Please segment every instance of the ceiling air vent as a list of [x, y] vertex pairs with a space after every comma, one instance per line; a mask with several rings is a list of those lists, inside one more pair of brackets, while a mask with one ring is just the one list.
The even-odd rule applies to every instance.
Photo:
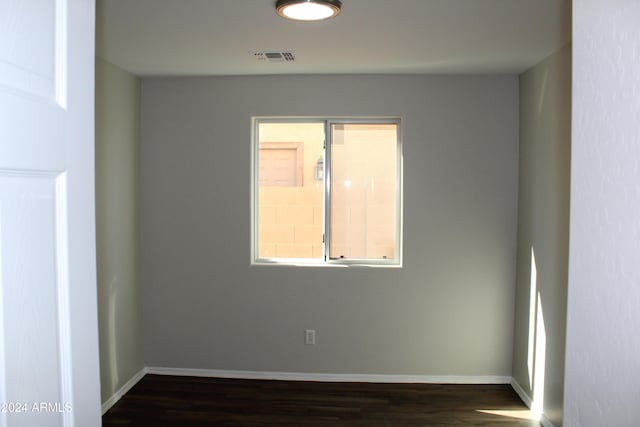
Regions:
[[295, 60], [294, 53], [289, 51], [258, 51], [254, 52], [251, 52], [258, 61], [275, 62], [291, 62]]

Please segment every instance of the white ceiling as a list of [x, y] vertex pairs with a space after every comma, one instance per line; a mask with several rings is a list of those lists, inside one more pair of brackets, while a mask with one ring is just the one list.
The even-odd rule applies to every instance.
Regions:
[[[570, 0], [343, 0], [343, 12], [335, 19], [319, 22], [294, 22], [278, 17], [275, 12], [275, 0], [98, 0], [97, 55], [137, 75], [212, 75], [370, 73], [520, 73], [556, 51], [570, 40]], [[295, 62], [271, 63], [257, 60], [251, 51], [289, 50], [295, 54]]]

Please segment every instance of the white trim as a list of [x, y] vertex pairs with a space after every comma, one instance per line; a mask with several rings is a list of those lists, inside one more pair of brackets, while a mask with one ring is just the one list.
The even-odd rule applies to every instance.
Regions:
[[135, 374], [119, 389], [108, 399], [102, 404], [102, 416], [121, 399], [126, 393], [146, 375], [149, 371], [148, 367], [144, 367]]
[[146, 373], [160, 375], [188, 376], [245, 379], [255, 379], [301, 381], [334, 382], [360, 382], [383, 383], [425, 383], [448, 384], [509, 384], [512, 378], [508, 376], [442, 376], [420, 375], [342, 374], [312, 373], [278, 372], [248, 371], [227, 370], [193, 369], [158, 367], [148, 367]]
[[56, 101], [60, 107], [67, 110], [68, 82], [68, 0], [58, 0], [56, 3], [55, 45], [55, 66], [54, 96]]
[[542, 414], [540, 419], [540, 423], [541, 423], [543, 427], [555, 427], [553, 423], [543, 414]]
[[[533, 403], [531, 398], [525, 391], [515, 378], [511, 378], [510, 384], [514, 390], [529, 409], [531, 409]], [[542, 413], [539, 421], [543, 427], [555, 427], [553, 423]]]
[[[55, 178], [55, 210], [56, 268], [57, 275], [56, 279], [58, 312], [58, 335], [60, 382], [61, 401], [72, 406], [75, 402], [73, 394], [73, 379], [71, 329], [70, 310], [70, 292], [69, 265], [68, 257], [69, 249], [68, 214], [67, 173], [63, 172]], [[64, 427], [71, 427], [75, 424], [70, 411], [65, 411], [62, 416]]]
[[531, 398], [525, 391], [515, 378], [511, 378], [510, 384], [514, 390], [529, 409], [532, 405], [532, 400]]

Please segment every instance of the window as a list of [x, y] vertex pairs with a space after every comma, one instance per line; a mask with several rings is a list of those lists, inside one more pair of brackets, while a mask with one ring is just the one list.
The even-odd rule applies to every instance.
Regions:
[[401, 262], [402, 161], [399, 119], [289, 119], [255, 118], [253, 144], [252, 262], [278, 264], [399, 266]]

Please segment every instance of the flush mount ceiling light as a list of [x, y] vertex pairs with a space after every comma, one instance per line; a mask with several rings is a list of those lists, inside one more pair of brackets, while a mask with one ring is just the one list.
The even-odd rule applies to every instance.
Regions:
[[342, 4], [339, 0], [278, 0], [276, 3], [276, 10], [279, 16], [289, 19], [303, 21], [316, 21], [328, 19], [337, 16], [340, 12]]

